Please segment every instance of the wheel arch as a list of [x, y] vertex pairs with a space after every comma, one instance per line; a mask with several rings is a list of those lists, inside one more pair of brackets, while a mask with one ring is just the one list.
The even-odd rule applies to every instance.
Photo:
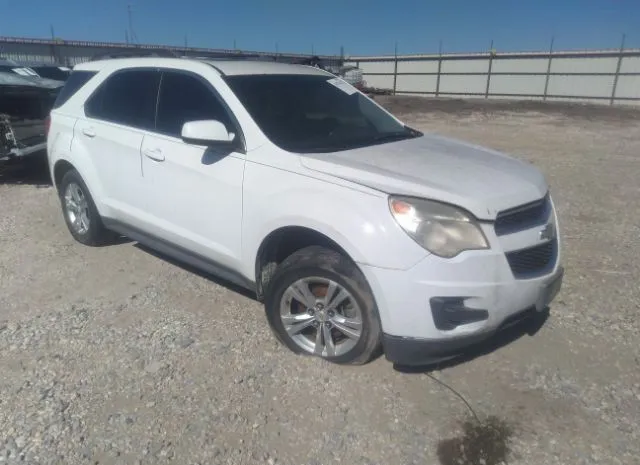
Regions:
[[59, 193], [60, 185], [64, 176], [68, 171], [73, 170], [78, 170], [73, 164], [68, 161], [64, 159], [60, 159], [55, 162], [53, 170], [53, 180], [54, 186]]
[[60, 184], [65, 174], [71, 170], [75, 170], [83, 180], [89, 193], [100, 215], [106, 215], [105, 207], [101, 200], [102, 189], [98, 179], [95, 175], [95, 168], [90, 164], [82, 163], [82, 159], [77, 159], [59, 158], [54, 162], [52, 172], [52, 179], [56, 190], [60, 196]]
[[313, 245], [319, 245], [334, 250], [353, 262], [357, 266], [356, 262], [346, 248], [327, 235], [315, 229], [305, 226], [284, 226], [271, 231], [261, 242], [255, 258], [255, 272], [256, 292], [258, 300], [262, 301], [270, 280], [278, 264], [298, 250]]

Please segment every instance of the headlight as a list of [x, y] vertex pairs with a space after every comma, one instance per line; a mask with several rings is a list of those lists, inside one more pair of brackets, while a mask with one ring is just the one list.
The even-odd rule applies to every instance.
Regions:
[[393, 196], [389, 198], [390, 210], [398, 224], [419, 244], [433, 254], [446, 258], [451, 258], [466, 250], [488, 249], [489, 245], [478, 224], [473, 217], [458, 208], [434, 201], [412, 198]]

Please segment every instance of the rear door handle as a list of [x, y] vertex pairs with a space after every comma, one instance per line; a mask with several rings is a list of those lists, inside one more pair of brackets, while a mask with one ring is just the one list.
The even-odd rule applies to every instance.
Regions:
[[143, 151], [143, 153], [146, 157], [156, 161], [164, 161], [165, 157], [160, 149], [147, 149]]
[[94, 129], [90, 127], [88, 128], [84, 128], [82, 129], [82, 133], [86, 136], [92, 138], [96, 136], [96, 133]]

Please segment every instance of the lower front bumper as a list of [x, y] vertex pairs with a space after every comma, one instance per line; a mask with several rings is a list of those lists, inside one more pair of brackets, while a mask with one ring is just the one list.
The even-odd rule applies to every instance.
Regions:
[[472, 334], [462, 337], [438, 340], [411, 338], [383, 334], [383, 346], [386, 359], [395, 364], [402, 366], [427, 366], [436, 364], [463, 356], [473, 351], [473, 348], [498, 336], [509, 328], [524, 322], [528, 320], [532, 322], [535, 318], [540, 316], [541, 312], [532, 307], [509, 317], [500, 327], [491, 331]]
[[547, 307], [560, 291], [564, 276], [564, 269], [560, 266], [553, 279], [547, 286], [541, 297], [541, 301], [519, 312], [513, 313], [500, 322], [494, 329], [469, 333], [462, 336], [438, 339], [432, 339], [398, 336], [383, 334], [383, 346], [387, 360], [399, 365], [412, 366], [420, 366], [431, 365], [459, 357], [472, 352], [474, 347], [506, 332], [506, 330], [526, 321], [533, 323], [546, 312]]

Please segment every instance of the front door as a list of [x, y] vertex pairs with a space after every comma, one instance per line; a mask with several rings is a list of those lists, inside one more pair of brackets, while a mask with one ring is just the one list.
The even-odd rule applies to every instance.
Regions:
[[241, 256], [242, 184], [245, 162], [244, 154], [226, 149], [218, 150], [186, 143], [180, 137], [182, 126], [187, 121], [215, 119], [224, 123], [230, 132], [235, 131], [229, 114], [218, 98], [211, 84], [200, 77], [186, 72], [166, 70], [162, 71], [155, 132], [145, 134], [142, 144], [142, 168], [147, 188], [147, 207], [154, 223], [155, 235], [202, 257], [225, 267], [236, 268]]

